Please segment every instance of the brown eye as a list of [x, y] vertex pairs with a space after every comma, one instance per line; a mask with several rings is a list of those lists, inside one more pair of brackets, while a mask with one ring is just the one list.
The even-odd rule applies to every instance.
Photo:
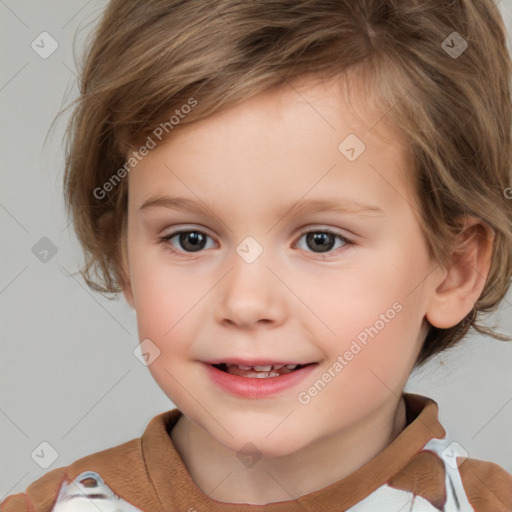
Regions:
[[[352, 242], [339, 234], [328, 231], [322, 231], [319, 230], [315, 231], [310, 231], [303, 234], [299, 240], [300, 241], [305, 237], [305, 247], [299, 247], [310, 252], [319, 253], [324, 253], [331, 252], [335, 249], [352, 244]], [[340, 240], [342, 243], [336, 247], [336, 240]]]
[[206, 236], [199, 232], [194, 232], [183, 232], [178, 235], [178, 239], [181, 246], [187, 251], [197, 251], [203, 249], [205, 245], [206, 240]]
[[306, 234], [306, 243], [310, 248], [315, 249], [319, 249], [319, 252], [326, 252], [332, 250], [335, 240], [334, 236], [329, 233], [313, 233], [315, 232]]
[[[161, 238], [161, 240], [169, 243], [170, 248], [173, 252], [180, 253], [190, 253], [199, 252], [204, 249], [207, 243], [209, 236], [199, 231], [191, 230], [185, 231], [175, 232]], [[177, 239], [177, 243], [172, 241], [173, 239]]]

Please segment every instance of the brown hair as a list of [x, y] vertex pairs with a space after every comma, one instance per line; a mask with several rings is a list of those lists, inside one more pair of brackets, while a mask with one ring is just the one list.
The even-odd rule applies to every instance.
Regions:
[[[158, 125], [167, 130], [200, 120], [266, 90], [298, 77], [330, 78], [344, 74], [359, 77], [367, 98], [373, 98], [389, 120], [409, 140], [422, 227], [432, 259], [440, 266], [450, 260], [451, 249], [461, 229], [460, 216], [470, 213], [484, 220], [494, 231], [492, 260], [485, 286], [471, 314], [451, 329], [430, 328], [416, 366], [461, 340], [470, 327], [504, 341], [511, 339], [475, 322], [478, 313], [494, 312], [508, 290], [512, 274], [511, 139], [512, 106], [510, 92], [511, 62], [502, 18], [492, 0], [300, 0], [152, 0], [138, 1], [110, 0], [87, 48], [79, 77], [80, 96], [70, 105], [75, 108], [68, 124], [64, 184], [67, 214], [71, 213], [77, 236], [86, 256], [81, 273], [89, 287], [104, 294], [121, 292], [124, 279], [122, 252], [126, 234], [127, 200], [127, 153], [149, 138]], [[178, 124], [168, 116], [174, 111]]]

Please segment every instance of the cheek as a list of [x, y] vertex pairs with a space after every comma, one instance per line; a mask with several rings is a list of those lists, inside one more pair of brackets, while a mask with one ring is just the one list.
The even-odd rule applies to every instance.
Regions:
[[[309, 298], [309, 304], [313, 311], [318, 311], [318, 315], [324, 322], [324, 326], [320, 326], [323, 333], [322, 337], [326, 340], [335, 338], [345, 343], [355, 339], [359, 340], [364, 347], [365, 342], [376, 338], [387, 339], [386, 333], [395, 332], [401, 332], [408, 326], [407, 322], [403, 322], [404, 312], [408, 310], [408, 316], [414, 308], [414, 296], [406, 296], [411, 289], [409, 285], [411, 281], [403, 276], [384, 271], [374, 270], [370, 266], [365, 268], [345, 270], [340, 271], [340, 276], [330, 280], [329, 285], [331, 292], [321, 297], [319, 294]], [[340, 348], [345, 349], [344, 344]]]
[[356, 416], [362, 417], [389, 398], [392, 393], [399, 395], [408, 378], [419, 349], [411, 332], [407, 309], [405, 307], [386, 323], [382, 320], [375, 322], [374, 315], [350, 319], [353, 336], [349, 333], [338, 338], [338, 344], [330, 346], [328, 367], [324, 371], [335, 375], [331, 377], [324, 374], [322, 379], [329, 378], [329, 383], [315, 401], [315, 407], [324, 408], [329, 404], [344, 404], [335, 412], [331, 409], [329, 415], [334, 415], [342, 421], [354, 420]]
[[132, 286], [136, 307], [137, 324], [140, 340], [149, 338], [163, 350], [169, 345], [175, 347], [178, 340], [187, 340], [183, 335], [186, 329], [192, 329], [189, 323], [193, 316], [191, 312], [200, 298], [201, 286], [188, 286], [183, 274], [179, 268], [173, 268], [162, 264], [159, 257], [156, 263], [156, 258], [141, 257], [132, 259]]
[[322, 337], [325, 352], [333, 362], [341, 355], [346, 362], [342, 373], [368, 390], [380, 378], [392, 388], [410, 371], [421, 348], [419, 333], [424, 315], [425, 299], [422, 286], [417, 286], [428, 273], [428, 261], [419, 252], [412, 260], [408, 251], [399, 252], [395, 248], [398, 244], [380, 252], [378, 260], [361, 263], [361, 267], [348, 269], [341, 277], [331, 281], [330, 288], [336, 290], [335, 296], [329, 294], [329, 300], [317, 301], [315, 306], [324, 313], [323, 319], [333, 333], [326, 332]]

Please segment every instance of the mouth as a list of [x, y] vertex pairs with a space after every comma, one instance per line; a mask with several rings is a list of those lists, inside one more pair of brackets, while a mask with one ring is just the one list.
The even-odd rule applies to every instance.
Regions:
[[314, 372], [319, 363], [303, 363], [279, 361], [230, 359], [232, 360], [216, 360], [203, 363], [211, 382], [216, 386], [234, 396], [249, 399], [260, 399], [278, 395], [297, 386]]
[[318, 363], [308, 363], [304, 364], [294, 363], [286, 363], [255, 365], [250, 365], [231, 363], [216, 363], [211, 365], [219, 370], [228, 374], [242, 377], [260, 379], [274, 378], [294, 372], [303, 368]]

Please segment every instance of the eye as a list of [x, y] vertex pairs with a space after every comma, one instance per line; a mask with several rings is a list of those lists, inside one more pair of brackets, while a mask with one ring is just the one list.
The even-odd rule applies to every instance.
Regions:
[[[174, 232], [161, 238], [161, 242], [166, 242], [167, 248], [173, 253], [179, 256], [183, 256], [187, 254], [199, 252], [206, 248], [212, 247], [206, 247], [209, 236], [202, 232], [197, 230], [189, 230]], [[339, 234], [326, 230], [311, 230], [302, 234], [297, 245], [298, 247], [300, 242], [305, 236], [306, 249], [299, 247], [305, 250], [311, 249], [312, 252], [319, 254], [331, 252], [335, 249], [348, 245], [353, 245], [353, 242]], [[182, 247], [176, 248], [172, 240], [176, 239], [178, 244]], [[336, 246], [336, 240], [340, 241], [340, 245]]]
[[[188, 253], [199, 252], [205, 248], [206, 242], [210, 237], [201, 231], [193, 230], [181, 231], [172, 233], [164, 237], [160, 237], [162, 242], [169, 242], [168, 247], [172, 252], [179, 255], [183, 255], [183, 253]], [[183, 250], [176, 249], [172, 242], [175, 237]]]
[[[331, 252], [335, 249], [347, 245], [353, 245], [353, 242], [346, 238], [336, 233], [334, 233], [328, 230], [312, 230], [305, 233], [299, 238], [299, 243], [305, 236], [305, 241], [306, 247], [312, 249], [312, 252], [321, 253]], [[337, 239], [343, 243], [335, 247], [334, 247]]]

